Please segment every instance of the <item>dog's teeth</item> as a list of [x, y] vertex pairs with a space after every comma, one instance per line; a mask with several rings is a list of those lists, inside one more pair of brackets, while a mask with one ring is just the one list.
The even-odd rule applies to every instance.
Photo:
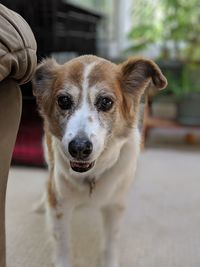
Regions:
[[71, 168], [75, 171], [78, 172], [85, 172], [92, 168], [94, 166], [94, 162], [84, 162], [70, 161]]
[[83, 167], [88, 168], [90, 165], [90, 163], [83, 163], [75, 162], [71, 162], [71, 165], [75, 167]]

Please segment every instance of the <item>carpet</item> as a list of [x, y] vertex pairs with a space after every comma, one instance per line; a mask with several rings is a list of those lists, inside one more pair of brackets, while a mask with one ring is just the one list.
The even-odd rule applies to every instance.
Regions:
[[[169, 150], [151, 148], [144, 151], [141, 155], [135, 181], [130, 191], [127, 210], [124, 220], [120, 248], [120, 267], [200, 267], [200, 151]], [[7, 198], [7, 257], [8, 267], [51, 267], [51, 251], [43, 215], [31, 212], [32, 206], [40, 196], [47, 174], [45, 169], [12, 167], [10, 173]], [[74, 253], [74, 267], [99, 267], [102, 244], [102, 227], [100, 215], [96, 212], [89, 216], [90, 211], [86, 209], [76, 212], [72, 225], [72, 230]]]

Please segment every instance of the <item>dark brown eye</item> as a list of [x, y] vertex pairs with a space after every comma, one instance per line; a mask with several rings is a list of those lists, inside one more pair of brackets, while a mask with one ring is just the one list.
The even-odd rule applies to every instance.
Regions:
[[108, 111], [112, 108], [113, 104], [113, 100], [109, 97], [99, 97], [96, 103], [97, 108], [99, 111], [103, 111], [104, 112]]
[[60, 96], [58, 96], [57, 101], [57, 102], [59, 106], [62, 110], [68, 110], [72, 108], [73, 102], [70, 96], [62, 95]]

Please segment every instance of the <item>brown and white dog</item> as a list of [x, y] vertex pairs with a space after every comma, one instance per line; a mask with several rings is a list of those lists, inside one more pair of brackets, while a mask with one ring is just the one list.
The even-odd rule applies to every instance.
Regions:
[[48, 186], [46, 192], [47, 216], [54, 239], [55, 267], [71, 267], [70, 244], [70, 223], [74, 209], [83, 205], [89, 205], [102, 212], [105, 229], [105, 249], [103, 267], [119, 267], [117, 245], [119, 238], [119, 229], [125, 206], [127, 193], [134, 176], [138, 156], [140, 148], [140, 135], [137, 127], [140, 98], [150, 83], [159, 89], [166, 87], [167, 81], [156, 64], [150, 60], [139, 58], [132, 58], [119, 65], [114, 64], [104, 59], [90, 55], [78, 57], [60, 66], [54, 59], [46, 59], [37, 67], [33, 81], [33, 92], [36, 97], [40, 112], [44, 120], [44, 124], [49, 172]]

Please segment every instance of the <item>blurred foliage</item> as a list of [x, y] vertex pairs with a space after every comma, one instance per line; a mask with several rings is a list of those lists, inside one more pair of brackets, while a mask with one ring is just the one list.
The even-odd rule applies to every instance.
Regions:
[[132, 19], [133, 23], [132, 28], [129, 34], [129, 39], [132, 40], [133, 45], [129, 49], [129, 51], [136, 52], [147, 48], [153, 44], [158, 46], [161, 52], [159, 58], [165, 59], [174, 58], [186, 61], [200, 61], [200, 0], [161, 0], [163, 1], [155, 0], [134, 0], [133, 4]]
[[161, 92], [158, 96], [159, 98], [159, 95], [172, 95], [176, 97], [178, 99], [190, 93], [200, 93], [200, 65], [196, 63], [191, 63], [189, 64], [182, 64], [182, 69], [177, 72], [172, 69], [169, 68], [164, 71], [164, 75], [165, 75], [168, 81], [168, 90], [161, 91]]
[[[158, 42], [161, 34], [161, 25], [159, 17], [155, 18], [154, 16], [155, 12], [154, 11], [156, 7], [156, 2], [145, 0], [136, 0], [133, 3], [134, 7], [133, 5], [132, 17], [133, 25], [131, 30], [129, 34], [129, 39], [133, 41], [133, 46], [130, 47], [130, 50], [136, 51], [141, 50], [147, 48], [150, 44], [154, 44]], [[159, 12], [155, 13], [158, 14]]]
[[[165, 62], [169, 62], [170, 59], [172, 63], [161, 66], [165, 75], [168, 80], [168, 90], [162, 92], [162, 94], [171, 94], [178, 98], [192, 92], [200, 92], [200, 0], [134, 0], [132, 14], [132, 28], [129, 34], [129, 38], [132, 42], [132, 46], [128, 50], [132, 52], [137, 52], [149, 48], [150, 46], [159, 51], [158, 55], [158, 59]], [[181, 62], [178, 68], [177, 62]]]

